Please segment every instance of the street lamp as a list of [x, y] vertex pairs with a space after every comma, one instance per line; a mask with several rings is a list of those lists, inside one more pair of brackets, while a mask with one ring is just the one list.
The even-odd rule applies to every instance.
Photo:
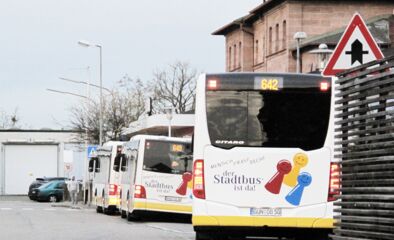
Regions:
[[[86, 86], [91, 87], [99, 88], [101, 87], [95, 84], [91, 84], [93, 83], [83, 81], [77, 80], [61, 77], [58, 78], [61, 80], [66, 81], [74, 83], [88, 85]], [[105, 87], [103, 87], [103, 90], [107, 91], [107, 93], [111, 93], [111, 90]]]
[[168, 131], [168, 136], [171, 137], [171, 121], [173, 118], [173, 108], [170, 107], [165, 109], [166, 114], [166, 118], [169, 120]]
[[99, 48], [100, 58], [100, 103], [99, 130], [99, 143], [100, 147], [102, 145], [103, 127], [103, 96], [102, 89], [103, 91], [102, 76], [102, 46], [97, 44], [92, 44], [86, 41], [82, 40], [81, 40], [77, 43], [81, 46], [85, 47], [89, 47], [93, 46]]
[[[78, 97], [82, 98], [86, 100], [86, 104], [88, 107], [90, 101], [94, 103], [92, 99], [90, 98], [88, 88], [87, 91], [86, 96], [80, 95], [75, 93], [64, 91], [63, 91], [52, 89], [47, 88], [46, 90], [49, 91], [62, 94], [75, 96]], [[88, 138], [89, 140], [88, 133], [88, 127], [89, 123], [87, 113], [83, 119], [85, 126], [85, 148], [87, 152], [88, 146]], [[87, 173], [88, 163], [88, 158], [87, 158], [84, 165], [85, 169], [84, 180], [84, 184], [86, 184]], [[84, 190], [84, 200], [86, 200], [86, 194]], [[90, 203], [90, 199], [89, 201], [89, 205]], [[89, 190], [90, 192], [92, 191], [90, 190]], [[88, 196], [90, 196], [89, 193]]]
[[296, 72], [299, 73], [300, 73], [300, 42], [301, 40], [306, 38], [307, 36], [308, 35], [304, 32], [296, 32], [293, 37], [296, 41], [297, 45], [296, 46], [297, 50], [297, 54], [296, 58], [297, 58], [296, 68]]
[[319, 71], [323, 71], [323, 70], [326, 66], [329, 59], [329, 57], [333, 52], [333, 50], [327, 48], [329, 47], [325, 44], [323, 43], [318, 46], [318, 49], [315, 49], [309, 52], [309, 53], [318, 55], [317, 56], [317, 70]]

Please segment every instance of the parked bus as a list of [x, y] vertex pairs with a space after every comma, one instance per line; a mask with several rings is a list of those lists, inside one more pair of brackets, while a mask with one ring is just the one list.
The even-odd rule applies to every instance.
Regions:
[[295, 74], [241, 73], [201, 75], [198, 81], [197, 86], [194, 139], [193, 208], [192, 220], [197, 239], [213, 238], [226, 239], [226, 236], [287, 236], [314, 240], [326, 238], [333, 227], [333, 199], [338, 190], [338, 166], [333, 161], [333, 92], [331, 80], [317, 75]]
[[166, 212], [184, 214], [191, 214], [192, 194], [192, 166], [191, 143], [190, 139], [160, 136], [138, 135], [131, 138], [129, 142], [124, 146], [124, 157], [121, 163], [122, 185], [120, 211], [122, 217], [126, 217], [130, 220], [140, 218], [142, 213]]
[[121, 177], [119, 171], [119, 166], [122, 156], [122, 151], [124, 142], [110, 141], [103, 144], [103, 146], [97, 149], [97, 156], [92, 158], [89, 162], [89, 172], [93, 172], [93, 184], [92, 188], [93, 194], [93, 202], [96, 206], [97, 212], [101, 212], [105, 213], [116, 212], [118, 209], [119, 203], [119, 199], [120, 185]]

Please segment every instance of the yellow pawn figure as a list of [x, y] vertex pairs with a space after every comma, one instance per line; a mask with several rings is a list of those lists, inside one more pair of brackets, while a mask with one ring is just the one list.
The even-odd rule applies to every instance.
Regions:
[[188, 189], [192, 189], [193, 187], [193, 180], [192, 180], [188, 182], [187, 187]]
[[301, 168], [305, 167], [308, 163], [308, 157], [306, 154], [302, 153], [297, 153], [293, 158], [293, 166], [291, 172], [284, 176], [284, 178], [283, 183], [287, 185], [287, 186], [294, 187], [297, 185], [297, 178], [300, 172]]

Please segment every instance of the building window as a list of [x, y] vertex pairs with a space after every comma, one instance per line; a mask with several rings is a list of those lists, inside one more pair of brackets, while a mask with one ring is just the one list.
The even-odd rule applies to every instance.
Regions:
[[238, 53], [239, 57], [238, 58], [238, 67], [241, 67], [242, 55], [242, 44], [243, 43], [239, 42], [239, 45], [238, 50], [239, 48]]
[[260, 53], [261, 57], [259, 58], [260, 60], [258, 61], [263, 62], [264, 62], [265, 52], [264, 47], [265, 41], [265, 37], [263, 37], [261, 42], [260, 43], [260, 49], [261, 49]]
[[228, 58], [228, 70], [230, 71], [232, 67], [232, 47], [229, 47]]
[[259, 41], [257, 40], [255, 40], [255, 48], [254, 63], [257, 64], [258, 64], [259, 60]]
[[285, 19], [283, 22], [282, 31], [283, 31], [282, 42], [282, 49], [286, 49], [287, 36], [286, 21]]
[[233, 62], [233, 68], [234, 70], [237, 66], [237, 46], [238, 45], [234, 44], [234, 51], [233, 55], [234, 59]]
[[272, 52], [272, 44], [273, 46], [272, 37], [272, 27], [270, 27], [269, 30], [269, 54], [273, 53]]
[[279, 45], [280, 41], [279, 40], [279, 24], [276, 24], [275, 31], [275, 52], [279, 51]]

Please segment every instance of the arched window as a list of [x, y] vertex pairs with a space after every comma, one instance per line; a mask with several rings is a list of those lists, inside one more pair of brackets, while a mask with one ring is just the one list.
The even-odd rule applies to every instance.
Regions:
[[276, 34], [275, 39], [275, 50], [276, 52], [279, 51], [279, 42], [280, 44], [279, 37], [279, 24], [276, 24], [275, 31], [275, 36]]
[[286, 20], [283, 21], [283, 27], [282, 25], [283, 30], [281, 31], [283, 31], [282, 42], [282, 49], [286, 49], [287, 45], [286, 47], [287, 37], [287, 33], [286, 24]]
[[228, 56], [228, 70], [231, 70], [232, 66], [232, 47], [229, 47]]
[[272, 38], [272, 27], [270, 27], [269, 30], [269, 54], [271, 54], [273, 49], [271, 48], [273, 48], [272, 45], [273, 45]]
[[234, 70], [237, 66], [237, 46], [235, 43], [233, 47], [234, 47], [234, 51], [233, 58], [234, 56], [233, 64], [233, 68]]
[[254, 63], [257, 64], [258, 64], [259, 60], [259, 41], [257, 40], [255, 40], [255, 48]]
[[238, 53], [239, 57], [238, 58], [238, 67], [241, 67], [242, 55], [242, 44], [243, 43], [239, 42], [239, 45], [238, 50], [239, 48]]

